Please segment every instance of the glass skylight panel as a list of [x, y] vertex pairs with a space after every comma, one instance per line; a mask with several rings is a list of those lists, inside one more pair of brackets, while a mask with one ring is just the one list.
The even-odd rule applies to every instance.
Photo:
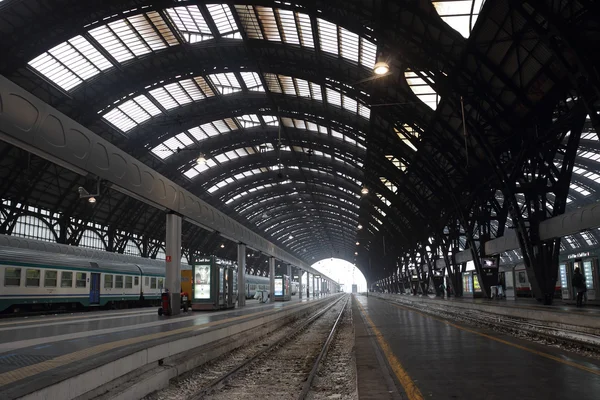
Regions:
[[295, 78], [295, 80], [297, 87], [297, 92], [299, 96], [304, 97], [311, 97], [310, 89], [309, 84], [306, 80]]
[[342, 98], [342, 107], [343, 109], [357, 113], [358, 106], [358, 102], [355, 100], [347, 96], [343, 95]]
[[63, 89], [68, 91], [88, 79], [98, 74], [99, 72], [111, 67], [112, 65], [107, 59], [82, 36], [76, 36], [66, 42], [62, 43], [37, 57], [29, 62], [28, 64], [40, 73]]
[[159, 109], [144, 95], [140, 95], [131, 100], [125, 102], [119, 105], [115, 108], [104, 115], [103, 118], [122, 131], [126, 132], [141, 123], [151, 118], [151, 117], [161, 113]]
[[283, 90], [283, 93], [287, 95], [291, 95], [295, 96], [296, 95], [296, 91], [294, 83], [293, 78], [288, 76], [279, 75], [279, 81], [281, 82], [281, 86]]
[[166, 11], [174, 25], [179, 31], [181, 35], [187, 42], [192, 43], [211, 39], [213, 36], [203, 16], [198, 7], [194, 5], [195, 6], [168, 8]]
[[479, 14], [485, 0], [437, 0], [432, 2], [436, 10], [442, 19], [451, 27], [460, 33], [463, 37], [468, 38], [472, 29], [474, 26]]
[[278, 79], [278, 76], [276, 74], [266, 73], [265, 72], [264, 76], [267, 86], [267, 87], [270, 92], [277, 93], [282, 93], [282, 89]]
[[435, 91], [425, 80], [420, 77], [414, 72], [407, 70], [405, 73], [405, 77], [408, 84], [417, 97], [431, 108], [434, 110], [436, 109], [440, 99]]
[[253, 72], [241, 72], [240, 74], [246, 86], [249, 91], [255, 91], [264, 92], [265, 90], [262, 84], [260, 77], [257, 73]]
[[328, 88], [326, 88], [327, 102], [330, 104], [335, 105], [340, 107], [342, 106], [341, 95], [340, 93], [332, 89]]
[[223, 4], [207, 4], [207, 8], [218, 30], [219, 34], [223, 36], [231, 33], [239, 31], [239, 30], [229, 7], [229, 5]]
[[[246, 34], [249, 39], [264, 39], [258, 20], [254, 11], [254, 7], [250, 5], [240, 5], [236, 4], [235, 7], [239, 17], [241, 23]], [[257, 6], [258, 11], [259, 6]]]
[[359, 62], [359, 36], [356, 34], [345, 29], [340, 27], [340, 55], [344, 58], [348, 59], [357, 63]]
[[241, 90], [241, 86], [234, 73], [228, 72], [230, 73], [221, 73], [209, 75], [208, 77], [211, 81], [219, 93], [224, 95], [242, 91]]
[[376, 62], [377, 52], [377, 46], [372, 42], [364, 38], [360, 38], [360, 64], [367, 68], [372, 70]]
[[337, 26], [334, 24], [325, 20], [318, 18], [317, 23], [319, 35], [320, 40], [321, 50], [335, 55], [339, 55], [338, 43]]
[[237, 117], [236, 119], [240, 125], [244, 128], [249, 128], [258, 126], [262, 125], [260, 120], [256, 114], [250, 114], [248, 115], [244, 115], [240, 117]]
[[401, 139], [404, 144], [405, 144], [410, 148], [415, 151], [417, 151], [417, 149], [413, 144], [410, 139], [409, 136], [402, 131], [394, 127], [394, 130], [399, 138]]
[[266, 125], [273, 126], [277, 126], [279, 125], [279, 121], [277, 117], [276, 116], [268, 115], [263, 115], [262, 117], [266, 124]]
[[312, 96], [313, 99], [316, 100], [322, 101], [323, 100], [322, 95], [321, 86], [317, 84], [311, 82], [310, 85]]
[[273, 9], [269, 7], [256, 6], [256, 12], [258, 13], [258, 17], [263, 29], [266, 39], [272, 41], [281, 41], [281, 38], [276, 20], [275, 14]]
[[314, 48], [314, 40], [312, 32], [312, 27], [310, 17], [306, 14], [296, 12], [297, 22], [297, 27], [299, 35], [299, 39], [302, 46]]
[[295, 14], [293, 11], [282, 9], [278, 9], [277, 11], [282, 29], [283, 38], [282, 38], [285, 43], [300, 44], [298, 33], [296, 26]]
[[207, 123], [200, 126], [200, 127], [205, 134], [210, 137], [214, 136], [219, 135], [220, 132], [218, 131], [212, 123]]
[[359, 115], [366, 119], [370, 119], [370, 108], [360, 103], [358, 105], [358, 111]]
[[188, 178], [191, 179], [197, 176], [200, 173], [194, 168], [192, 168], [185, 172], [184, 171], [184, 175]]

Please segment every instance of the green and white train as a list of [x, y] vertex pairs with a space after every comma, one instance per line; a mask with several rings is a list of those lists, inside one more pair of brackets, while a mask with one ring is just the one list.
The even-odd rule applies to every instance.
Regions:
[[57, 309], [71, 309], [87, 307], [122, 307], [158, 304], [164, 282], [165, 268], [164, 261], [138, 258], [134, 262], [105, 259], [98, 259], [20, 248], [0, 247], [0, 312], [4, 313], [30, 311], [39, 311]]

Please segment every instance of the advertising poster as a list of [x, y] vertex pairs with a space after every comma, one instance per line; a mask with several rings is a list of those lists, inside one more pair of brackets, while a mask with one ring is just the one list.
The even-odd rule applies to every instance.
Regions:
[[473, 278], [474, 290], [476, 292], [481, 292], [481, 289], [478, 276], [479, 275], [473, 274]]
[[210, 271], [210, 264], [203, 265], [194, 265], [194, 299], [210, 299], [210, 278], [211, 280]]
[[283, 279], [281, 278], [276, 278], [274, 284], [275, 284], [274, 289], [274, 295], [277, 296], [283, 296]]

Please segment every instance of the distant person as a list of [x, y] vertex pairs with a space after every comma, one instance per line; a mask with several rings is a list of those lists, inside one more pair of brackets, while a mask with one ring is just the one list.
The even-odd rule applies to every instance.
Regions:
[[576, 301], [576, 307], [583, 307], [583, 297], [586, 290], [585, 279], [579, 268], [575, 268], [572, 283], [574, 288], [577, 294]]

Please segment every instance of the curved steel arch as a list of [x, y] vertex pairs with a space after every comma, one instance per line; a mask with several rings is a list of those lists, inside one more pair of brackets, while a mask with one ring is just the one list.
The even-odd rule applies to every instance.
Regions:
[[[273, 199], [262, 204], [260, 209], [255, 210], [251, 213], [241, 214], [239, 215], [246, 217], [249, 221], [253, 223], [257, 220], [263, 218], [263, 214], [272, 215], [284, 209], [291, 208], [296, 205], [301, 208], [306, 209], [309, 207], [304, 203], [288, 204], [279, 202], [278, 199]], [[320, 204], [325, 204], [329, 207], [339, 210], [339, 212], [344, 214], [349, 217], [355, 218], [357, 222], [359, 214], [355, 212], [345, 203], [339, 201], [339, 200], [319, 195], [313, 195], [314, 199]], [[311, 200], [311, 195], [307, 194], [299, 196], [304, 201], [307, 199]]]

